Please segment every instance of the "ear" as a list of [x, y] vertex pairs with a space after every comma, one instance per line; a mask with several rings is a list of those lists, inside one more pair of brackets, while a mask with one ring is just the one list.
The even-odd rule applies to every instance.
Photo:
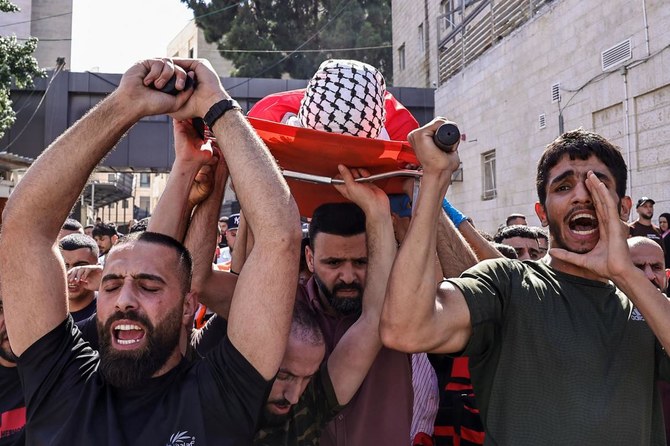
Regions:
[[305, 248], [305, 253], [306, 261], [308, 268], [311, 273], [314, 273], [314, 257], [313, 252], [311, 246], [307, 245]]
[[116, 244], [116, 243], [118, 240], [118, 236], [116, 235], [112, 235], [111, 239], [112, 243], [112, 244]]
[[182, 316], [182, 320], [184, 324], [188, 327], [192, 326], [193, 321], [199, 302], [198, 295], [196, 291], [190, 291], [185, 297], [183, 303]]
[[546, 212], [545, 206], [541, 204], [537, 201], [535, 204], [535, 211], [543, 227], [547, 227], [548, 225], [548, 220]]
[[620, 207], [619, 206], [620, 219], [626, 222], [628, 221], [632, 207], [632, 201], [631, 197], [626, 195], [621, 198], [619, 203]]

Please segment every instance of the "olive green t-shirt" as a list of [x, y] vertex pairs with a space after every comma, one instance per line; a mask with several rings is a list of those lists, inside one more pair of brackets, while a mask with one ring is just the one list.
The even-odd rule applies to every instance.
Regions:
[[480, 263], [451, 282], [463, 292], [471, 314], [472, 336], [462, 355], [470, 357], [470, 370], [476, 397], [486, 429], [486, 445], [666, 445], [660, 400], [654, 383], [659, 374], [666, 379], [670, 376], [668, 359], [641, 315], [630, 300], [613, 285], [561, 273], [540, 262], [499, 259]]

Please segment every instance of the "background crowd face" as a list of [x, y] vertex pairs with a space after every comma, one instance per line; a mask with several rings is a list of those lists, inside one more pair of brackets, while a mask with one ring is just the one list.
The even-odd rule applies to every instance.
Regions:
[[662, 248], [654, 241], [640, 237], [633, 237], [629, 242], [631, 259], [635, 266], [644, 272], [647, 279], [651, 281], [656, 287], [665, 292], [667, 289], [668, 280], [666, 270], [664, 254]]
[[[66, 271], [77, 266], [96, 265], [98, 260], [94, 253], [88, 248], [81, 248], [73, 250], [66, 250], [62, 249], [61, 253], [65, 262]], [[75, 301], [79, 300], [88, 296], [94, 292], [87, 289], [78, 282], [74, 283], [68, 283], [68, 299]]]
[[642, 218], [650, 220], [653, 217], [654, 213], [654, 206], [649, 200], [641, 205], [636, 209], [639, 216]]
[[100, 236], [95, 236], [95, 240], [99, 248], [99, 252], [101, 256], [107, 254], [118, 239], [118, 236], [114, 235], [115, 236], [102, 235]]
[[360, 313], [362, 305], [362, 297], [365, 284], [367, 268], [367, 249], [365, 233], [349, 236], [341, 236], [319, 232], [311, 242], [311, 247], [307, 247], [307, 262], [322, 297], [337, 311], [342, 314], [355, 314]]

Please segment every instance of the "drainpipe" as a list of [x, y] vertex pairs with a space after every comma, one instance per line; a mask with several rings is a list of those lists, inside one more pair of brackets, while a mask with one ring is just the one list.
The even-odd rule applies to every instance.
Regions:
[[629, 109], [629, 96], [627, 74], [628, 70], [627, 67], [622, 67], [621, 72], [623, 77], [624, 97], [622, 105], [623, 105], [624, 117], [624, 132], [628, 171], [628, 194], [632, 199], [632, 180], [631, 149], [630, 132]]
[[646, 48], [646, 56], [649, 57], [650, 55], [650, 49], [649, 30], [646, 7], [646, 0], [642, 0], [643, 19], [644, 21], [645, 40]]

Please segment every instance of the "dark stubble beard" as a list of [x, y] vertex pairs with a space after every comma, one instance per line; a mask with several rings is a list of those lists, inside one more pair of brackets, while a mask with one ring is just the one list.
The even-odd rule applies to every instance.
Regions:
[[[178, 346], [181, 326], [181, 305], [177, 305], [174, 309], [169, 312], [164, 320], [155, 327], [145, 316], [133, 310], [126, 312], [117, 311], [105, 322], [104, 327], [99, 320], [97, 324], [100, 343], [100, 363], [99, 370], [105, 380], [115, 387], [123, 389], [135, 389], [140, 387], [151, 379], [154, 373], [160, 369]], [[122, 319], [139, 322], [146, 329], [145, 336], [147, 343], [143, 348], [129, 351], [120, 351], [112, 348], [112, 341], [111, 326], [113, 322]]]
[[285, 425], [290, 415], [290, 411], [286, 414], [282, 415], [274, 414], [269, 410], [268, 405], [276, 403], [288, 405], [289, 403], [286, 399], [282, 400], [268, 401], [262, 412], [260, 423], [261, 428], [270, 428], [279, 427]]
[[0, 348], [0, 357], [4, 360], [12, 363], [16, 363], [18, 361], [18, 357], [14, 354], [10, 347], [10, 349], [8, 349]]
[[[348, 315], [360, 315], [362, 311], [362, 299], [363, 289], [361, 285], [355, 282], [350, 284], [342, 283], [338, 283], [334, 285], [332, 291], [327, 287], [315, 272], [313, 275], [318, 288], [328, 302], [339, 314]], [[354, 297], [341, 298], [336, 296], [336, 293], [341, 290], [356, 290], [359, 294]]]

